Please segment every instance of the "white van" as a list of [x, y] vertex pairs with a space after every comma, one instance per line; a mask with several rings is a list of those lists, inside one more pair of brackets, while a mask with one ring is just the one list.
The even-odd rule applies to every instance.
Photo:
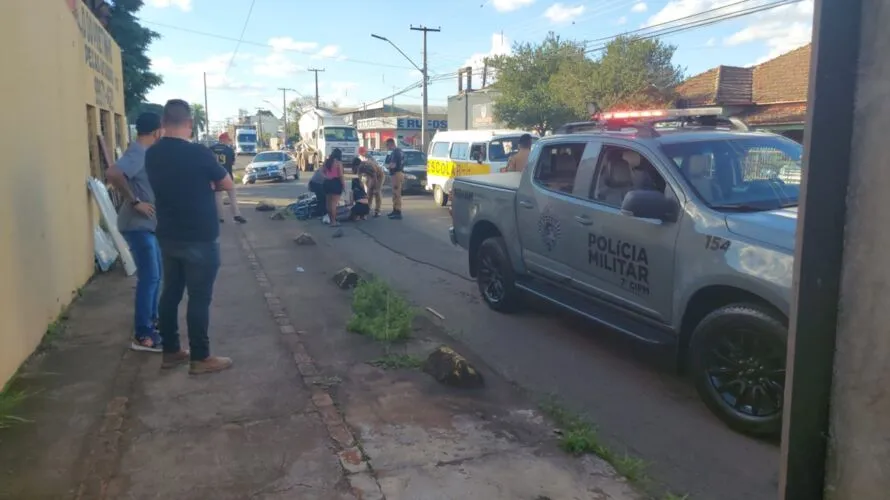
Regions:
[[454, 177], [459, 176], [478, 175], [496, 173], [506, 166], [509, 157], [518, 150], [518, 140], [525, 133], [531, 134], [533, 142], [539, 140], [536, 134], [519, 130], [462, 130], [460, 131], [440, 131], [436, 133], [429, 148], [427, 164], [427, 176], [426, 191], [433, 191], [436, 204], [440, 206], [446, 206]]

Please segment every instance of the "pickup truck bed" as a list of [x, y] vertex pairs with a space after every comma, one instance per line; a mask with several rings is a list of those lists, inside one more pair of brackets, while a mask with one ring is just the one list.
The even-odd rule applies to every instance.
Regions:
[[505, 173], [500, 173], [468, 176], [459, 178], [460, 182], [472, 184], [482, 185], [495, 188], [516, 191], [518, 190], [522, 176], [522, 172], [509, 172]]

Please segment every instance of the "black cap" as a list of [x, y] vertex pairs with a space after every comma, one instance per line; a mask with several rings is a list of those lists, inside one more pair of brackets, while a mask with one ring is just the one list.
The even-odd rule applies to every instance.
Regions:
[[335, 148], [332, 150], [331, 157], [339, 161], [342, 159], [342, 152], [339, 148]]
[[159, 115], [150, 112], [146, 112], [139, 115], [136, 120], [136, 131], [139, 136], [143, 136], [151, 134], [161, 128], [161, 119]]

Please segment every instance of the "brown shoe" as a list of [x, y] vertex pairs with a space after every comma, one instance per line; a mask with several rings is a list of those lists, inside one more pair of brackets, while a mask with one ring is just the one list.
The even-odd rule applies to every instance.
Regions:
[[173, 353], [163, 353], [161, 369], [171, 369], [188, 363], [190, 359], [190, 352], [187, 350], [180, 350], [179, 352]]
[[211, 356], [202, 361], [191, 361], [189, 373], [195, 375], [214, 373], [228, 369], [233, 365], [232, 359], [224, 357]]

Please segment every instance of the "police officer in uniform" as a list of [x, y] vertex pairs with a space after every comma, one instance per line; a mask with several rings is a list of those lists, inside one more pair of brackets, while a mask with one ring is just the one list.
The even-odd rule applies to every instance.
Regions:
[[[215, 154], [219, 163], [228, 173], [231, 178], [233, 178], [233, 167], [236, 157], [235, 150], [231, 147], [232, 141], [228, 133], [219, 134], [218, 142], [209, 148]], [[247, 221], [242, 215], [239, 208], [235, 190], [226, 190], [233, 216], [233, 220], [239, 223], [246, 223]], [[222, 192], [216, 192], [216, 200], [219, 220], [220, 224], [224, 222], [224, 206], [222, 196]]]

